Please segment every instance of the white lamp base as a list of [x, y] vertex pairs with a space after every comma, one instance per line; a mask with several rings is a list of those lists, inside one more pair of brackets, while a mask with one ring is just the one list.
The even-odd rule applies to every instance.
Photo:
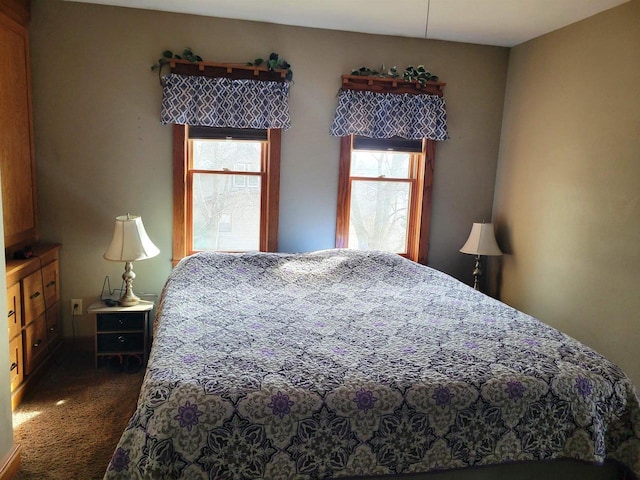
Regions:
[[136, 276], [132, 269], [132, 262], [126, 262], [125, 267], [125, 271], [122, 276], [126, 286], [125, 292], [119, 300], [119, 305], [125, 307], [137, 305], [140, 301], [140, 298], [136, 296], [133, 292], [132, 287], [132, 282]]

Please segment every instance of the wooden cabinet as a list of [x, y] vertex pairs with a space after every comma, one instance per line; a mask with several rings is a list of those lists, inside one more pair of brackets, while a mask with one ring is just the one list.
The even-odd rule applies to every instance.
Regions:
[[8, 259], [6, 273], [7, 280], [8, 322], [10, 349], [10, 367], [12, 399], [12, 407], [17, 406], [29, 386], [46, 368], [52, 355], [61, 344], [60, 329], [59, 264], [59, 244], [38, 244], [33, 247], [33, 257], [26, 259]]
[[33, 145], [30, 76], [29, 42], [27, 25], [28, 17], [28, 2], [13, 0], [0, 0], [0, 89], [0, 104], [2, 113], [0, 117], [0, 173], [2, 193], [4, 233], [5, 248], [34, 242], [37, 238], [36, 219], [35, 161]]
[[[10, 359], [10, 373], [13, 408], [19, 403], [27, 388], [45, 368], [54, 350], [60, 343], [59, 270], [58, 250], [60, 246], [56, 244], [38, 244], [37, 219], [36, 177], [33, 132], [28, 24], [30, 17], [30, 0], [0, 0], [0, 112], [0, 185], [2, 192], [2, 212], [6, 265]], [[28, 245], [32, 246], [33, 257], [18, 260], [13, 255]]]

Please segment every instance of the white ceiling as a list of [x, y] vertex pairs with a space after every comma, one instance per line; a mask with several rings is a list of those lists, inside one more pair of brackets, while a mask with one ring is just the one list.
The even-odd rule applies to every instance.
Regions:
[[570, 24], [626, 2], [630, 0], [279, 0], [70, 0], [92, 3], [228, 18], [259, 21], [280, 24], [348, 31], [454, 41], [510, 47]]

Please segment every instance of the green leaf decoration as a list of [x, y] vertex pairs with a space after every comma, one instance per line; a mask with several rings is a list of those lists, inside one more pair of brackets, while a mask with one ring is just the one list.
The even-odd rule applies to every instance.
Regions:
[[161, 85], [163, 84], [162, 77], [162, 71], [163, 67], [169, 63], [171, 59], [176, 59], [180, 60], [184, 58], [185, 59], [194, 63], [202, 61], [202, 58], [198, 55], [194, 54], [192, 49], [190, 47], [186, 47], [183, 51], [182, 55], [175, 54], [170, 50], [164, 50], [162, 53], [162, 57], [158, 59], [157, 63], [151, 66], [151, 70], [153, 71], [157, 69]]
[[265, 60], [261, 58], [257, 58], [252, 62], [247, 62], [247, 66], [259, 66], [264, 65], [268, 70], [273, 71], [279, 69], [286, 70], [285, 79], [292, 82], [293, 74], [291, 69], [291, 65], [283, 58], [282, 58], [275, 52], [271, 52], [268, 59], [265, 63]]
[[[194, 53], [190, 47], [186, 47], [183, 51], [181, 55], [175, 54], [170, 50], [165, 50], [162, 52], [162, 56], [155, 64], [151, 66], [151, 71], [158, 70], [159, 79], [162, 85], [162, 68], [169, 63], [171, 59], [186, 60], [194, 63], [203, 61], [202, 57]], [[285, 59], [280, 57], [276, 52], [270, 53], [267, 63], [263, 58], [258, 57], [252, 62], [247, 62], [246, 66], [266, 66], [268, 70], [272, 71], [278, 69], [286, 70], [285, 79], [288, 81], [292, 81], [293, 75], [290, 64]]]
[[389, 67], [387, 70], [384, 64], [382, 64], [379, 71], [363, 66], [358, 69], [354, 69], [351, 71], [351, 75], [356, 76], [378, 76], [384, 78], [401, 78], [406, 81], [416, 81], [424, 86], [428, 81], [438, 82], [438, 76], [432, 74], [426, 69], [424, 65], [419, 65], [415, 67], [412, 65], [407, 66], [401, 73], [398, 72], [398, 68], [395, 66]]

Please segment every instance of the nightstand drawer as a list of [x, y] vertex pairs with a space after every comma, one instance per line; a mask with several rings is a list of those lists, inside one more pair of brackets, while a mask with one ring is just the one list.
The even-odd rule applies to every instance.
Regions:
[[119, 313], [113, 313], [97, 314], [97, 328], [98, 332], [137, 330], [144, 330], [145, 326], [145, 320], [146, 316], [145, 312], [123, 313], [117, 312]]
[[97, 337], [97, 345], [99, 353], [116, 352], [121, 352], [144, 351], [144, 333], [111, 333], [107, 334], [103, 333], [99, 333]]
[[96, 315], [95, 324], [95, 359], [96, 369], [102, 363], [109, 361], [109, 357], [121, 355], [136, 355], [141, 361], [141, 365], [145, 367], [150, 344], [149, 328], [150, 322], [150, 315], [155, 305], [151, 302], [142, 301], [137, 305], [129, 307], [114, 306], [110, 308], [100, 301], [93, 303], [87, 311]]

